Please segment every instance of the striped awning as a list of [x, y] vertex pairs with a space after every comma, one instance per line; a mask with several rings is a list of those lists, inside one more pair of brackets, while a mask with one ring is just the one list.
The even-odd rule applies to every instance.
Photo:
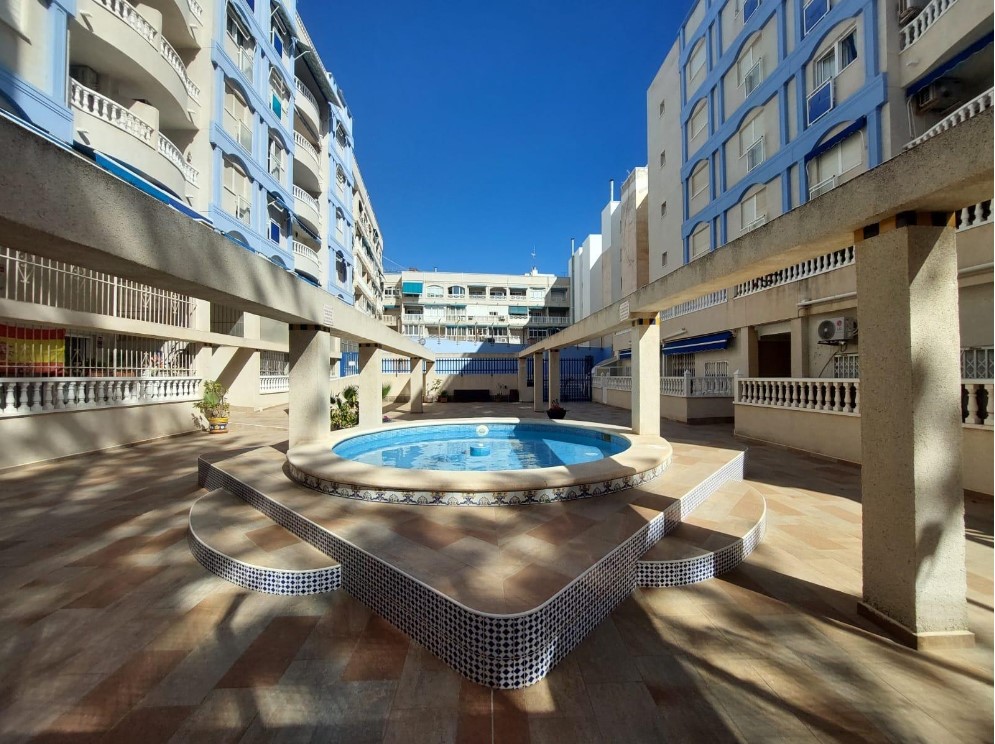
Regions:
[[722, 332], [691, 338], [672, 341], [663, 344], [663, 355], [682, 354], [726, 349], [733, 336], [732, 331], [722, 331]]

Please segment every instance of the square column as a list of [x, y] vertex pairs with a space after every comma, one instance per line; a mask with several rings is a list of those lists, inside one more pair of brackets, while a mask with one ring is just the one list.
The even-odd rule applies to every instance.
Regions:
[[655, 316], [651, 318], [642, 318], [634, 320], [630, 334], [632, 355], [631, 360], [632, 371], [631, 388], [631, 426], [633, 433], [658, 437], [660, 433], [660, 358], [661, 354], [660, 337], [660, 329]]
[[540, 351], [533, 354], [533, 411], [540, 411], [544, 410], [542, 389], [543, 381], [543, 365], [544, 353]]
[[422, 361], [420, 357], [412, 357], [410, 360], [409, 383], [410, 400], [409, 407], [410, 412], [415, 413], [422, 413], [424, 409], [423, 404], [424, 380], [422, 369]]
[[289, 444], [291, 448], [304, 443], [318, 441], [328, 437], [330, 430], [330, 399], [327, 381], [330, 369], [330, 332], [322, 326], [290, 324], [289, 329]]
[[430, 377], [434, 376], [435, 361], [431, 360], [425, 360], [424, 369], [422, 380], [422, 386], [423, 394], [428, 394], [430, 389], [428, 381]]
[[791, 377], [802, 378], [808, 377], [808, 367], [809, 341], [805, 326], [808, 321], [808, 317], [792, 318], [790, 322], [791, 366]]
[[[861, 372], [859, 403], [862, 448], [863, 570], [863, 601], [858, 609], [910, 646], [928, 648], [973, 645], [973, 635], [967, 629], [964, 504], [962, 491], [958, 294], [955, 232], [948, 227], [916, 226], [916, 221], [929, 225], [930, 215], [902, 214], [897, 219], [900, 226], [856, 243], [860, 361]], [[879, 229], [895, 226], [885, 221]]]
[[382, 378], [382, 359], [383, 353], [378, 344], [360, 344], [358, 364], [359, 368], [358, 400], [359, 404], [359, 421], [357, 429], [366, 429], [381, 425], [383, 421]]
[[517, 387], [519, 395], [519, 402], [528, 402], [527, 369], [527, 358], [522, 357], [517, 359]]
[[547, 406], [552, 404], [553, 401], [560, 398], [560, 349], [550, 349], [548, 353], [548, 377]]

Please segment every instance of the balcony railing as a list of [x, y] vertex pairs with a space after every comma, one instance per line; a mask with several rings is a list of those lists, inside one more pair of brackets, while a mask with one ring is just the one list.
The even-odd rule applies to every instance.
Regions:
[[237, 41], [229, 35], [225, 36], [225, 49], [229, 57], [235, 62], [237, 67], [247, 78], [251, 80], [254, 61], [254, 49], [241, 46]]
[[761, 57], [755, 63], [743, 78], [744, 90], [744, 95], [748, 97], [760, 84], [763, 79], [763, 58]]
[[927, 30], [954, 4], [957, 0], [931, 0], [915, 18], [900, 30], [900, 51], [903, 51], [920, 39]]
[[765, 160], [764, 138], [762, 137], [754, 143], [753, 143], [744, 155], [747, 162], [747, 171], [750, 172], [760, 165]]
[[199, 101], [200, 89], [191, 79], [184, 63], [175, 50], [163, 36], [139, 13], [135, 7], [125, 0], [98, 0], [96, 1], [128, 25], [153, 46], [178, 75], [183, 83], [189, 96]]
[[153, 145], [154, 128], [136, 115], [123, 106], [104, 96], [84, 86], [75, 80], [70, 80], [70, 101], [73, 106], [108, 123], [137, 138], [149, 146]]
[[270, 393], [285, 392], [289, 391], [289, 375], [268, 375], [259, 377], [259, 393]]
[[992, 204], [992, 199], [974, 205], [970, 205], [959, 210], [956, 214], [956, 224], [958, 232], [994, 222], [993, 221]]
[[816, 411], [859, 416], [859, 379], [785, 378], [737, 378], [735, 386], [735, 403], [739, 404]]
[[202, 20], [204, 11], [202, 5], [196, 0], [187, 0], [187, 5], [191, 12], [198, 20]]
[[995, 387], [992, 380], [973, 380], [967, 379], [962, 381], [962, 423], [975, 426], [983, 426], [992, 428], [995, 421], [993, 414], [993, 394]]
[[758, 228], [763, 225], [767, 222], [767, 218], [766, 214], [764, 214], [759, 216], [755, 219], [749, 222], [743, 226], [742, 231], [744, 234]]
[[187, 401], [199, 398], [198, 392], [201, 379], [196, 377], [100, 377], [86, 377], [80, 378], [56, 377], [52, 378], [0, 378], [0, 417], [14, 417], [63, 411], [71, 411], [110, 407]]
[[839, 269], [852, 264], [855, 260], [855, 252], [852, 246], [816, 258], [807, 260], [788, 267], [737, 285], [734, 289], [734, 297], [741, 297], [778, 286], [798, 281]]
[[719, 290], [700, 297], [681, 303], [660, 313], [660, 320], [662, 321], [682, 316], [725, 303], [727, 300], [727, 290]]
[[300, 79], [295, 79], [295, 83], [297, 92], [308, 101], [317, 109], [320, 110], [316, 99], [314, 95]]
[[978, 115], [991, 108], [993, 104], [993, 89], [989, 89], [980, 95], [965, 104], [949, 115], [918, 137], [907, 144], [904, 149], [910, 149], [953, 127]]
[[300, 133], [295, 131], [294, 134], [294, 141], [296, 145], [310, 154], [320, 163], [321, 159], [318, 151], [312, 143]]
[[295, 185], [293, 188], [293, 194], [295, 198], [300, 200], [314, 209], [320, 217], [320, 205], [318, 199], [314, 197], [302, 188]]
[[826, 81], [808, 96], [807, 104], [808, 124], [810, 125], [827, 113], [835, 106], [834, 91], [834, 84], [832, 79]]
[[813, 186], [809, 190], [809, 201], [833, 189], [837, 186], [838, 175], [833, 175]]
[[182, 174], [185, 181], [195, 186], [198, 184], [199, 172], [187, 161], [178, 147], [174, 144], [160, 132], [158, 139], [158, 152], [172, 162]]

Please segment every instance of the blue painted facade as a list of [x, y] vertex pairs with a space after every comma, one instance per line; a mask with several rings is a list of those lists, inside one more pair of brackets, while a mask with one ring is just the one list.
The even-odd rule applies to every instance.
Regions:
[[[327, 290], [346, 303], [353, 304], [353, 121], [334, 80], [301, 39], [303, 32], [299, 27], [295, 0], [219, 0], [206, 4], [213, 14], [213, 38], [202, 41], [211, 60], [211, 80], [200, 80], [203, 96], [199, 101], [208, 114], [201, 120], [210, 144], [210, 162], [191, 163], [200, 171], [201, 206], [215, 229], [291, 272], [296, 264], [292, 247], [294, 219], [294, 121], [297, 92], [295, 67], [303, 54], [313, 55], [309, 65], [325, 94], [316, 95], [321, 115], [329, 121], [328, 131], [314, 133], [327, 140], [327, 171], [322, 175], [328, 203], [327, 218], [319, 236], [328, 270]], [[77, 0], [50, 0], [36, 10], [45, 14], [44, 31], [29, 41], [46, 51], [50, 69], [33, 78], [46, 80], [43, 89], [0, 63], [0, 105], [15, 116], [50, 134], [53, 138], [71, 145], [75, 136], [73, 110], [68, 103], [70, 26], [77, 13]], [[224, 159], [236, 163], [249, 179], [250, 222], [243, 222], [223, 208]], [[245, 149], [225, 128], [225, 82], [236, 90], [251, 110], [251, 148]], [[227, 17], [230, 11], [253, 42], [252, 74], [245, 74], [226, 49]], [[269, 137], [278, 140], [286, 154], [284, 174], [279, 180], [269, 172]], [[271, 89], [271, 71], [278, 76], [289, 95], [286, 101], [275, 101]], [[287, 33], [286, 41], [273, 38], [274, 19], [279, 19]], [[336, 168], [341, 168], [347, 182], [343, 194], [336, 189]], [[336, 267], [337, 260], [346, 266], [341, 281]], [[128, 163], [120, 153], [107, 152], [111, 156]], [[336, 215], [341, 215], [342, 229], [336, 230]], [[340, 126], [344, 136], [337, 139], [334, 134]]]
[[[702, 21], [694, 29], [687, 26], [695, 11], [690, 12], [678, 37], [681, 99], [682, 153], [681, 178], [684, 184], [684, 210], [682, 228], [685, 264], [691, 259], [690, 236], [704, 224], [710, 225], [711, 251], [728, 242], [727, 214], [752, 187], [768, 183], [781, 176], [780, 194], [767, 194], [767, 202], [779, 198], [781, 214], [808, 200], [809, 187], [805, 157], [841, 127], [863, 119], [867, 145], [866, 168], [882, 163], [882, 109], [887, 102], [887, 77], [882, 67], [878, 26], [878, 0], [739, 0], [744, 21], [733, 39], [722, 39], [722, 8], [738, 0], [698, 0], [705, 5]], [[808, 76], [819, 48], [842, 22], [851, 20], [861, 23], [863, 43], [857, 54], [864, 70], [863, 85], [842, 100], [823, 101], [824, 113], [810, 122], [808, 115]], [[734, 184], [727, 185], [726, 144], [735, 141], [747, 116], [776, 98], [779, 135], [776, 151]], [[776, 60], [765, 61], [765, 78], [734, 111], [724, 111], [723, 79], [731, 70], [735, 76], [737, 62], [746, 45], [759, 30], [776, 33]], [[709, 199], [707, 205], [691, 214], [690, 175], [705, 160], [709, 169]], [[687, 151], [691, 113], [701, 100], [707, 101], [708, 116], [707, 137], [692, 153]], [[706, 49], [705, 76], [691, 92], [687, 90], [687, 64], [702, 39]], [[788, 91], [795, 95], [792, 107]]]

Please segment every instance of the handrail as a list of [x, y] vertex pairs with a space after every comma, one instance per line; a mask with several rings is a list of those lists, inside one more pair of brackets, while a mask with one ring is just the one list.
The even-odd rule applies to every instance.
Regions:
[[73, 79], [70, 83], [70, 100], [72, 105], [134, 136], [152, 147], [152, 140], [155, 130], [152, 126], [120, 104], [85, 86]]
[[945, 131], [978, 115], [991, 108], [993, 104], [993, 89], [990, 89], [963, 105], [918, 137], [907, 144], [904, 149], [907, 150], [920, 144]]

